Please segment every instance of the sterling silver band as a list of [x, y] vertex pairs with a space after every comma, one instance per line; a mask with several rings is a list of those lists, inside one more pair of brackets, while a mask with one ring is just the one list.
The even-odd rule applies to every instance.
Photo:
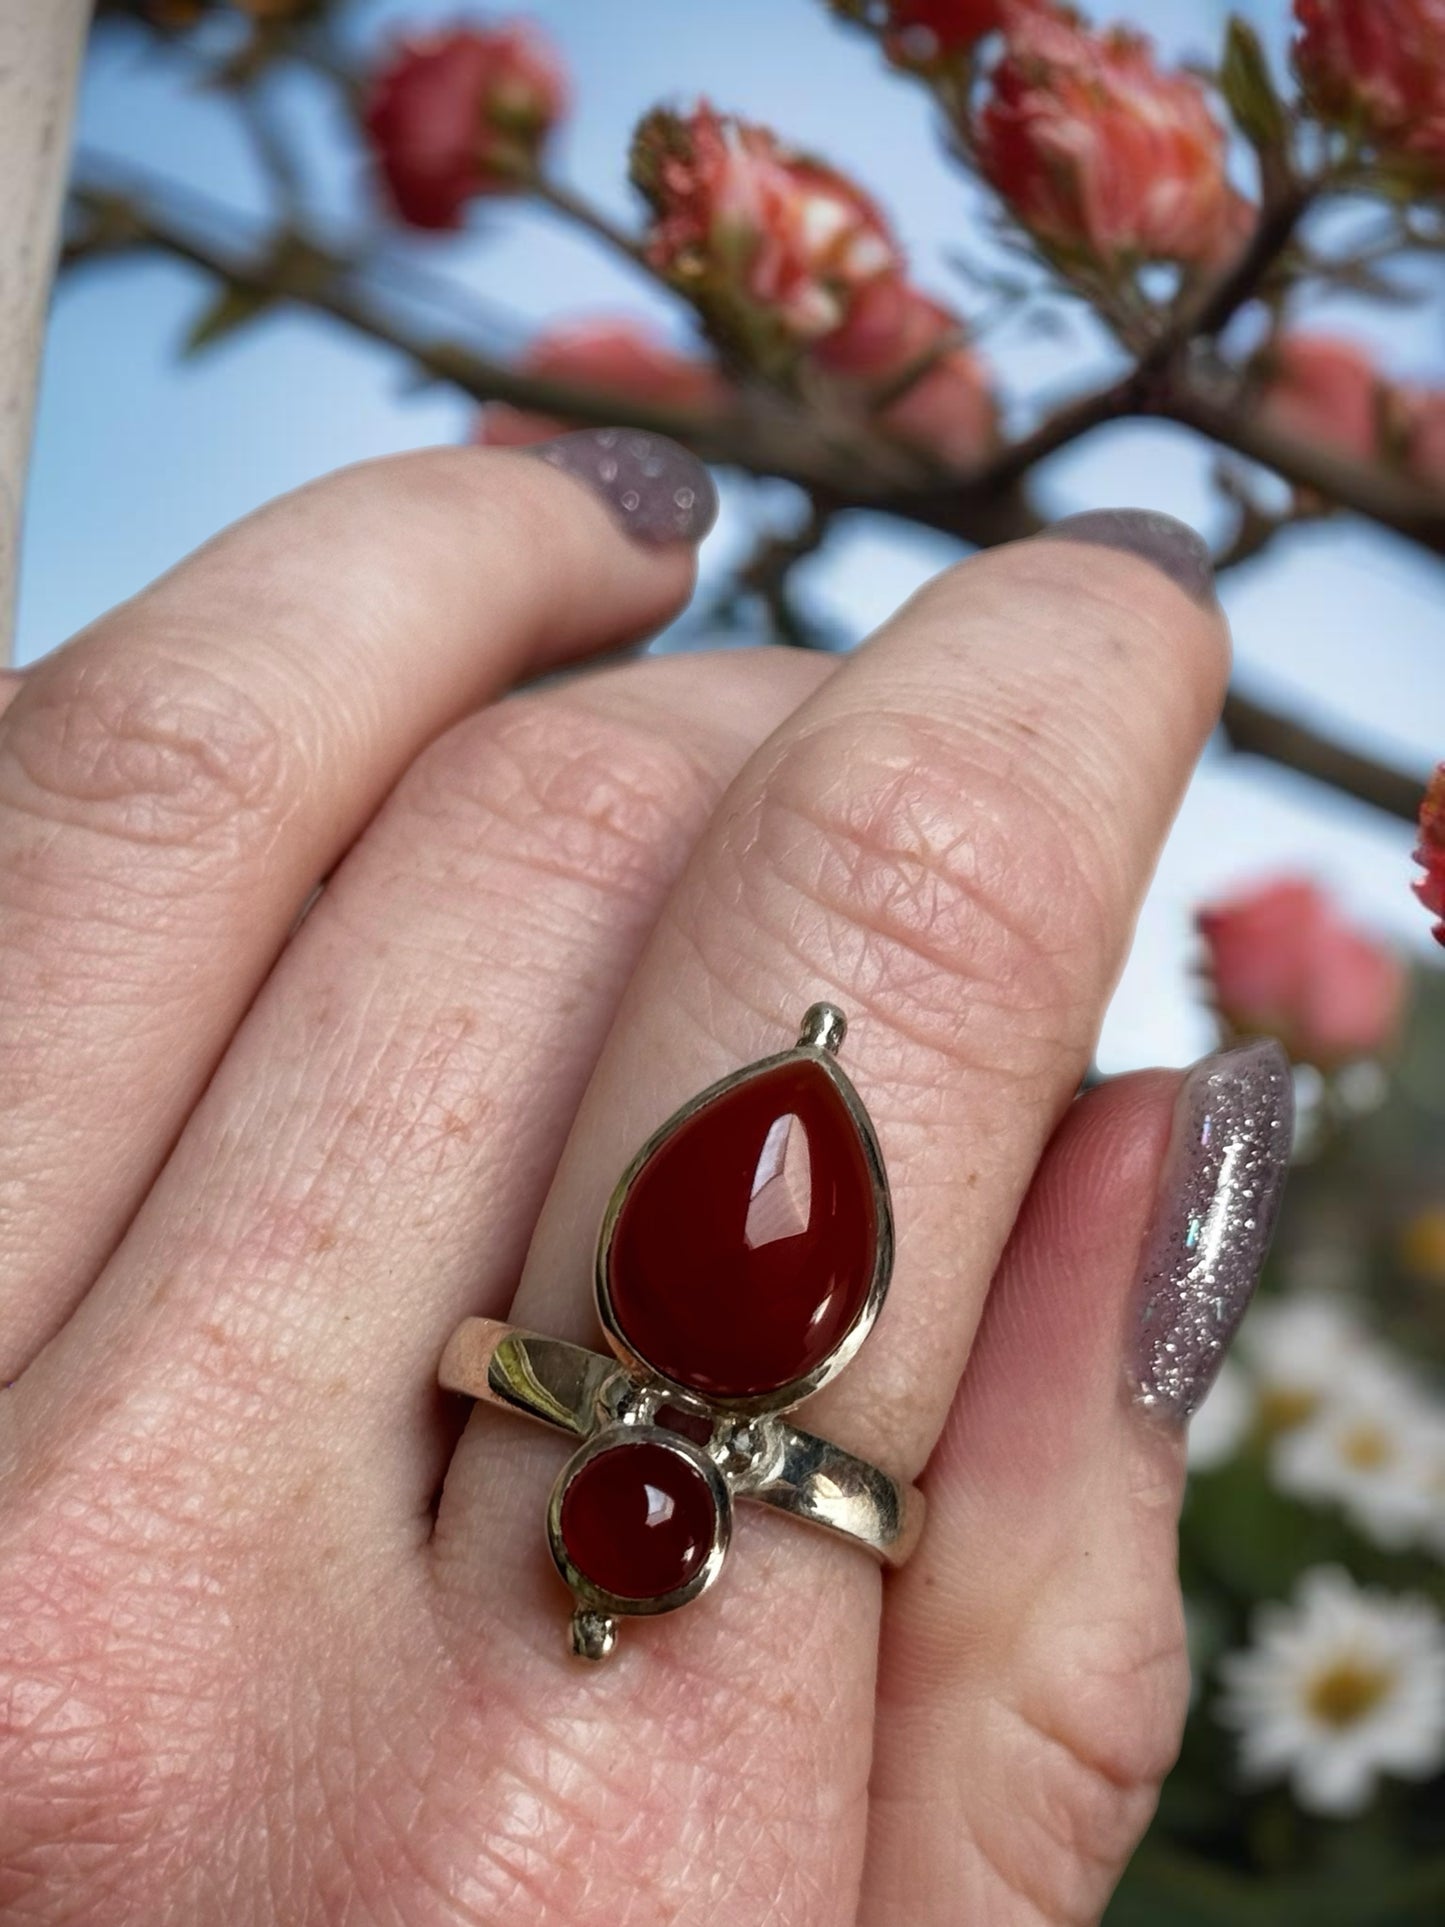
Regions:
[[889, 1567], [900, 1567], [912, 1552], [923, 1524], [923, 1494], [833, 1443], [794, 1426], [778, 1415], [743, 1416], [721, 1411], [662, 1382], [634, 1376], [616, 1359], [552, 1337], [520, 1331], [492, 1319], [466, 1319], [452, 1336], [439, 1366], [442, 1387], [530, 1417], [582, 1441], [615, 1424], [671, 1425], [703, 1447], [723, 1475], [734, 1497], [759, 1501], [867, 1550]]

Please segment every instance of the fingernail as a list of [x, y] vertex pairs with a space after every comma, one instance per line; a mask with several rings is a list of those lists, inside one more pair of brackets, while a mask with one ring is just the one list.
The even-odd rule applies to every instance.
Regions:
[[667, 438], [627, 427], [579, 430], [533, 446], [531, 454], [577, 479], [601, 498], [628, 537], [651, 546], [675, 542], [700, 543], [715, 522], [719, 506], [716, 488], [706, 467], [685, 448]]
[[1293, 1079], [1287, 1055], [1273, 1039], [1265, 1039], [1203, 1059], [1189, 1074], [1180, 1091], [1153, 1219], [1143, 1249], [1129, 1375], [1138, 1403], [1171, 1419], [1185, 1420], [1204, 1399], [1251, 1300], [1271, 1240], [1289, 1166], [1294, 1126]]
[[1213, 607], [1217, 601], [1212, 553], [1203, 537], [1189, 525], [1163, 512], [1141, 509], [1102, 509], [1073, 514], [1054, 523], [1041, 533], [1044, 539], [1064, 539], [1112, 548], [1138, 556], [1153, 565], [1202, 606]]

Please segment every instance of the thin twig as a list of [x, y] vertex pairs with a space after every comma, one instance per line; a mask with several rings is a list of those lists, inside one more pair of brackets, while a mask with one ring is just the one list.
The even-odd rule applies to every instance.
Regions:
[[530, 179], [528, 186], [531, 196], [549, 206], [574, 225], [590, 233], [650, 276], [657, 278], [657, 271], [649, 261], [643, 243], [612, 220], [578, 191], [551, 177], [540, 174]]
[[755, 597], [764, 609], [777, 642], [797, 649], [823, 646], [815, 628], [802, 613], [792, 592], [792, 574], [798, 564], [824, 547], [832, 522], [832, 513], [812, 500], [802, 524], [787, 533], [765, 532], [753, 552], [737, 572], [735, 585], [720, 607], [725, 609], [747, 596]]
[[1231, 748], [1239, 753], [1258, 756], [1360, 800], [1388, 814], [1412, 822], [1417, 818], [1426, 775], [1414, 775], [1363, 755], [1329, 737], [1232, 689], [1224, 705], [1220, 727]]

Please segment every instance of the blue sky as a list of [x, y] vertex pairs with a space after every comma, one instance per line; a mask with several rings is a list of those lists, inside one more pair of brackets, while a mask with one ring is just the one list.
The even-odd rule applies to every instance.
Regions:
[[[158, 259], [88, 270], [61, 290], [52, 323], [38, 419], [20, 601], [21, 659], [41, 654], [258, 502], [346, 461], [466, 435], [471, 406], [441, 391], [417, 391], [390, 355], [321, 320], [284, 312], [189, 363], [175, 352], [205, 293], [196, 274]], [[673, 0], [547, 0], [530, 8], [560, 43], [576, 78], [577, 104], [557, 154], [561, 168], [621, 218], [633, 213], [623, 169], [627, 138], [638, 114], [659, 99], [707, 94], [850, 166], [892, 212], [925, 285], [957, 295], [952, 257], [977, 247], [981, 202], [942, 160], [936, 131], [918, 91], [885, 71], [862, 38], [833, 27], [820, 0], [730, 0], [728, 5], [681, 7]], [[1226, 586], [1243, 687], [1327, 724], [1353, 741], [1422, 768], [1445, 751], [1445, 566], [1365, 527], [1342, 521], [1300, 535]], [[1202, 896], [1263, 873], [1303, 867], [1332, 884], [1359, 913], [1425, 952], [1425, 919], [1410, 900], [1407, 828], [1326, 800], [1301, 780], [1212, 754], [1195, 782], [1157, 879], [1103, 1042], [1105, 1066], [1186, 1059], [1208, 1045], [1210, 1029], [1190, 985], [1189, 908]], [[495, 203], [464, 242], [400, 239], [390, 250], [398, 277], [421, 265], [451, 275], [485, 313], [491, 341], [510, 348], [542, 321], [580, 311], [646, 311], [680, 332], [686, 322], [646, 283], [544, 211]], [[88, 67], [78, 134], [83, 148], [153, 170], [254, 219], [266, 202], [248, 146], [219, 109], [134, 39], [114, 36]], [[1210, 526], [1207, 456], [1179, 430], [1125, 424], [1054, 461], [1043, 479], [1050, 508], [1144, 503]], [[925, 577], [959, 555], [957, 544], [873, 518], [856, 518], [808, 572], [808, 592], [847, 637], [865, 634]], [[318, 218], [344, 224], [357, 220], [359, 156], [307, 86], [294, 101], [315, 173]], [[985, 341], [1014, 394], [1060, 393], [1089, 374], [1090, 353], [1014, 326]], [[1445, 383], [1438, 306], [1401, 312], [1343, 311], [1330, 321], [1377, 342], [1396, 366]], [[1227, 7], [1172, 0], [1131, 8], [1171, 52], [1205, 54], [1218, 43]], [[734, 488], [707, 565], [720, 571], [777, 503]], [[475, 8], [389, 1], [352, 10], [358, 46], [402, 20], [458, 18]], [[1273, 1], [1247, 9], [1273, 45], [1283, 47], [1286, 7]]]

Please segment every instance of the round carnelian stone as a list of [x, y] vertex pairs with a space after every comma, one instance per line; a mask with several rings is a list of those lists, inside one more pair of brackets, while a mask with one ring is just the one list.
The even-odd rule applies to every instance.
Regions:
[[620, 1443], [591, 1457], [572, 1474], [563, 1493], [560, 1523], [562, 1540], [574, 1565], [596, 1585], [619, 1598], [657, 1599], [687, 1584], [708, 1558], [717, 1529], [717, 1506], [706, 1477], [684, 1454], [657, 1443], [646, 1440]]
[[864, 1309], [874, 1271], [878, 1234], [874, 1192], [861, 1133], [831, 1075], [817, 1062], [800, 1057], [760, 1073], [712, 1099], [666, 1137], [637, 1172], [615, 1224], [607, 1257], [607, 1286], [616, 1325], [640, 1359], [680, 1385], [714, 1398], [764, 1397], [813, 1372], [834, 1352]]

